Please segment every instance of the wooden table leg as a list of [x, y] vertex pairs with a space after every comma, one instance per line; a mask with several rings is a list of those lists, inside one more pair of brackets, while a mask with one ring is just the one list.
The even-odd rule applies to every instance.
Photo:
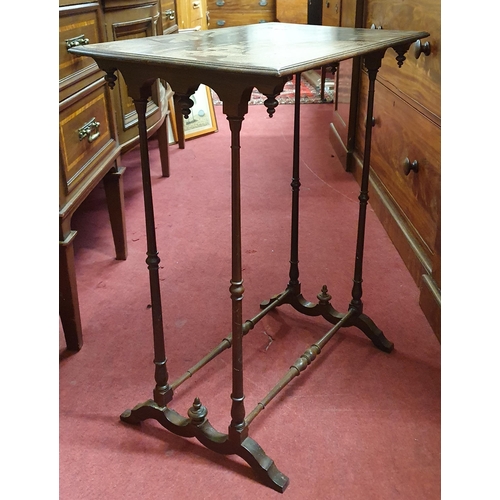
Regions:
[[103, 179], [103, 181], [113, 237], [116, 255], [116, 259], [121, 260], [126, 260], [127, 256], [126, 226], [125, 221], [123, 182], [123, 174], [126, 168], [114, 166], [106, 175]]
[[70, 216], [65, 219], [60, 221], [59, 262], [59, 312], [66, 343], [67, 349], [71, 351], [79, 351], [83, 344], [83, 340], [78, 297], [74, 258], [73, 240], [76, 235], [76, 231], [72, 231], [70, 227], [71, 220]]
[[170, 177], [169, 152], [168, 125], [170, 117], [170, 111], [168, 111], [160, 127], [157, 132], [158, 145], [160, 154], [160, 159], [162, 174], [163, 177]]

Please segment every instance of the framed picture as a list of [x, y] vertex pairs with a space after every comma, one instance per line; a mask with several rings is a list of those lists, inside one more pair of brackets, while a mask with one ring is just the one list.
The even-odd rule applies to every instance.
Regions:
[[191, 112], [188, 118], [183, 118], [185, 140], [218, 131], [215, 115], [211, 89], [205, 85], [201, 84], [195, 93], [190, 98], [195, 102], [191, 109]]

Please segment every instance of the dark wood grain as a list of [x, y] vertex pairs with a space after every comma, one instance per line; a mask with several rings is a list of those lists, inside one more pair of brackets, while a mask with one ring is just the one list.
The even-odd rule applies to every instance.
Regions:
[[389, 29], [416, 30], [424, 29], [431, 34], [427, 39], [431, 46], [431, 52], [429, 56], [422, 55], [417, 60], [413, 54], [414, 46], [408, 53], [407, 60], [400, 70], [389, 63], [388, 58], [384, 62], [379, 75], [379, 81], [384, 81], [393, 86], [401, 92], [416, 105], [431, 113], [431, 119], [440, 124], [441, 94], [440, 90], [441, 74], [441, 2], [433, 0], [406, 0], [402, 2], [398, 0], [370, 0], [366, 6], [366, 22], [365, 27], [370, 27], [372, 23], [383, 26], [383, 30]]
[[[436, 124], [420, 113], [382, 84], [378, 82], [375, 100], [375, 125], [373, 129], [372, 166], [379, 178], [421, 237], [428, 250], [429, 258], [432, 254], [436, 236], [436, 230], [439, 211], [440, 183], [440, 129]], [[405, 174], [403, 168], [406, 157], [412, 162], [416, 159], [420, 166], [418, 173]], [[367, 84], [366, 76], [362, 79], [359, 117], [364, 116]], [[362, 139], [364, 128], [360, 125], [358, 132], [359, 155], [363, 155]]]

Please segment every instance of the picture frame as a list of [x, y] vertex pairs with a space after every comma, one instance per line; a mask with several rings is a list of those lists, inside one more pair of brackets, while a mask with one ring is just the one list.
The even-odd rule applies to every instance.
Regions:
[[190, 97], [194, 102], [189, 116], [187, 119], [183, 117], [184, 134], [186, 140], [218, 131], [217, 121], [215, 115], [214, 106], [211, 89], [207, 86], [201, 83], [196, 92]]

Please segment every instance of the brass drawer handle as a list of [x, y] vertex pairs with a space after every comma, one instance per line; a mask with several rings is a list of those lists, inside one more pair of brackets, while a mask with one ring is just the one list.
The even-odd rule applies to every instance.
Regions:
[[426, 42], [422, 44], [423, 43], [419, 40], [418, 39], [415, 43], [414, 52], [415, 58], [418, 59], [422, 53], [423, 55], [429, 56], [431, 52], [431, 47], [430, 42]]
[[90, 39], [86, 38], [84, 34], [83, 34], [76, 37], [68, 39], [65, 40], [67, 48], [68, 49], [79, 46], [86, 45], [90, 43]]
[[165, 17], [169, 20], [175, 20], [175, 11], [171, 9], [169, 9], [165, 11]]
[[419, 169], [419, 165], [417, 160], [412, 161], [411, 164], [409, 158], [405, 158], [403, 166], [404, 173], [407, 177], [411, 171], [413, 171], [418, 174]]
[[80, 141], [87, 137], [88, 142], [91, 143], [99, 137], [100, 133], [99, 128], [100, 124], [95, 117], [88, 122], [79, 129], [78, 130], [78, 135]]

